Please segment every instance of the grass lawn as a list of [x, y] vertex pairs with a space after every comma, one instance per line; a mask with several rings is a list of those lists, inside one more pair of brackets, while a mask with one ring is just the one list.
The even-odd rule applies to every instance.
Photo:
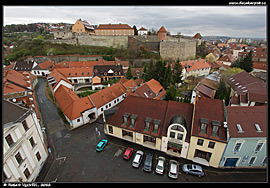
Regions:
[[85, 97], [92, 94], [98, 92], [96, 91], [88, 91], [81, 93], [77, 94], [78, 96], [82, 98], [83, 97]]

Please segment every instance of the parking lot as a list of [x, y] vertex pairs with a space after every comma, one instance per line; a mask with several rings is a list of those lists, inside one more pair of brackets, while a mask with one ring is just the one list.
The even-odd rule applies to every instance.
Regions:
[[[39, 80], [39, 84], [36, 90], [41, 115], [47, 134], [50, 147], [52, 151], [36, 181], [39, 182], [267, 182], [266, 170], [254, 169], [248, 170], [226, 169], [216, 169], [209, 167], [203, 167], [205, 176], [200, 178], [196, 176], [184, 174], [181, 169], [182, 165], [188, 163], [193, 163], [188, 160], [170, 157], [159, 151], [151, 150], [136, 144], [113, 137], [104, 134], [102, 118], [101, 117], [95, 122], [71, 131], [66, 128], [52, 103], [48, 101], [44, 93], [44, 80]], [[162, 175], [156, 174], [153, 170], [149, 173], [142, 171], [143, 164], [137, 169], [132, 167], [132, 162], [134, 155], [127, 161], [122, 158], [124, 152], [127, 147], [133, 148], [135, 152], [141, 150], [146, 154], [149, 152], [153, 153], [153, 169], [156, 165], [158, 156], [164, 156], [166, 159], [165, 173]], [[180, 169], [177, 181], [168, 177], [168, 163], [171, 158], [178, 161]], [[100, 152], [96, 152], [96, 147], [99, 141], [104, 138], [108, 140], [108, 145]], [[100, 137], [96, 132], [96, 128], [101, 132]], [[142, 162], [144, 162], [145, 154]]]

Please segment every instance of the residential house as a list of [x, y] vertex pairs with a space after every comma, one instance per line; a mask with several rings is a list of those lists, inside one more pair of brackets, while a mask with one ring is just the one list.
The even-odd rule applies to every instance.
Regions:
[[151, 79], [151, 80], [145, 83], [135, 90], [133, 94], [131, 95], [137, 96], [149, 98], [155, 99], [162, 100], [165, 98], [166, 90], [162, 87], [160, 83], [154, 79]]
[[113, 24], [109, 23], [110, 24], [100, 24], [95, 30], [95, 34], [98, 35], [116, 35], [114, 36], [134, 35], [134, 29], [130, 26], [127, 24], [120, 24], [122, 23], [117, 24]]
[[104, 133], [125, 140], [153, 149], [165, 152], [167, 154], [173, 156], [186, 158], [187, 153], [188, 151], [191, 127], [193, 105], [185, 103], [170, 101], [156, 100], [133, 96], [129, 96], [117, 109], [113, 115], [110, 114], [110, 118], [105, 117], [106, 121], [104, 125]]
[[224, 65], [231, 66], [236, 60], [233, 56], [232, 54], [226, 54], [224, 55], [218, 59], [218, 61], [223, 63]]
[[33, 68], [32, 69], [31, 73], [37, 76], [46, 76], [50, 74], [50, 70], [53, 66], [53, 61], [49, 60], [39, 64], [35, 64]]
[[138, 36], [147, 35], [147, 29], [146, 29], [143, 27], [141, 27], [138, 31]]
[[48, 75], [47, 79], [49, 86], [53, 94], [54, 94], [59, 87], [59, 86], [63, 85], [72, 90], [74, 90], [74, 86], [73, 86], [71, 81], [66, 78], [59, 70], [60, 69], [56, 68]]
[[36, 111], [36, 112], [38, 119], [40, 118], [38, 110], [37, 105], [34, 89], [34, 87], [37, 83], [38, 81], [34, 75], [33, 75], [29, 72], [24, 71], [22, 72], [18, 72], [12, 69], [5, 69], [3, 72], [3, 98], [14, 103], [16, 103], [25, 107], [27, 107], [31, 108]]
[[32, 61], [16, 61], [14, 66], [13, 69], [17, 71], [23, 72], [24, 71], [31, 72], [33, 67], [34, 67], [38, 64], [36, 62]]
[[78, 34], [85, 33], [92, 35], [96, 34], [95, 33], [95, 30], [93, 26], [91, 25], [85, 20], [78, 19], [72, 27], [72, 32], [74, 32]]
[[243, 72], [238, 73], [226, 80], [227, 84], [232, 88], [231, 95], [230, 94], [231, 97], [229, 105], [232, 106], [255, 106], [266, 105], [267, 101], [267, 91], [266, 84], [261, 80], [260, 79], [253, 76], [245, 71], [241, 71]]
[[71, 129], [73, 129], [83, 125], [87, 123], [90, 123], [96, 120], [98, 116], [97, 114], [97, 110], [95, 106], [91, 100], [88, 96], [86, 97], [80, 98], [69, 88], [63, 85], [60, 85], [58, 89], [55, 91], [54, 96], [65, 117], [70, 124]]
[[3, 130], [3, 179], [4, 182], [34, 182], [42, 168], [48, 156], [48, 152], [46, 148], [46, 141], [39, 123], [36, 114], [33, 110], [25, 108], [13, 103], [3, 99], [3, 118], [2, 122]]
[[94, 73], [93, 77], [99, 77], [101, 80], [101, 82], [106, 81], [113, 79], [118, 79], [124, 77], [124, 75], [122, 65], [96, 65], [93, 67]]
[[211, 99], [202, 97], [195, 100], [194, 106], [192, 126], [190, 142], [189, 148], [187, 156], [187, 159], [191, 160], [194, 162], [208, 166], [216, 167], [217, 168], [221, 159], [222, 155], [227, 143], [226, 122], [225, 109], [225, 105], [222, 100], [216, 99]]
[[205, 59], [196, 59], [198, 60], [193, 60], [183, 61], [179, 63], [182, 65], [183, 69], [182, 75], [186, 78], [192, 76], [196, 77], [209, 75], [211, 68], [211, 66], [207, 63]]
[[267, 106], [229, 106], [226, 107], [227, 111], [228, 121], [228, 133], [229, 137], [227, 145], [225, 149], [222, 157], [219, 164], [220, 167], [229, 167], [250, 168], [267, 167]]

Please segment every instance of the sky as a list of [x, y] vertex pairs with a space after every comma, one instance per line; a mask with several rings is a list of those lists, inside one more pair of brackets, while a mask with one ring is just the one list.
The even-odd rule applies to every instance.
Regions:
[[203, 36], [221, 36], [259, 38], [266, 38], [267, 28], [267, 10], [266, 6], [4, 6], [3, 8], [4, 12], [3, 25], [16, 24], [23, 24], [43, 22], [48, 23], [70, 23], [74, 24], [78, 18], [88, 21], [92, 25], [106, 24], [110, 23], [114, 24], [118, 23], [129, 24], [132, 28], [135, 24], [137, 28], [143, 27], [149, 30], [149, 29], [153, 28], [157, 30], [162, 26], [172, 34], [176, 34], [180, 31], [182, 35], [187, 35], [191, 36], [199, 33]]

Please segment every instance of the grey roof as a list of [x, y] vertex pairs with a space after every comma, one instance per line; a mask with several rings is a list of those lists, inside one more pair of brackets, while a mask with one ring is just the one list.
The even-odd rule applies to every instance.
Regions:
[[5, 128], [10, 126], [15, 123], [23, 121], [31, 112], [31, 110], [29, 109], [24, 108], [20, 106], [6, 100], [3, 100], [3, 118], [2, 123], [3, 123]]

